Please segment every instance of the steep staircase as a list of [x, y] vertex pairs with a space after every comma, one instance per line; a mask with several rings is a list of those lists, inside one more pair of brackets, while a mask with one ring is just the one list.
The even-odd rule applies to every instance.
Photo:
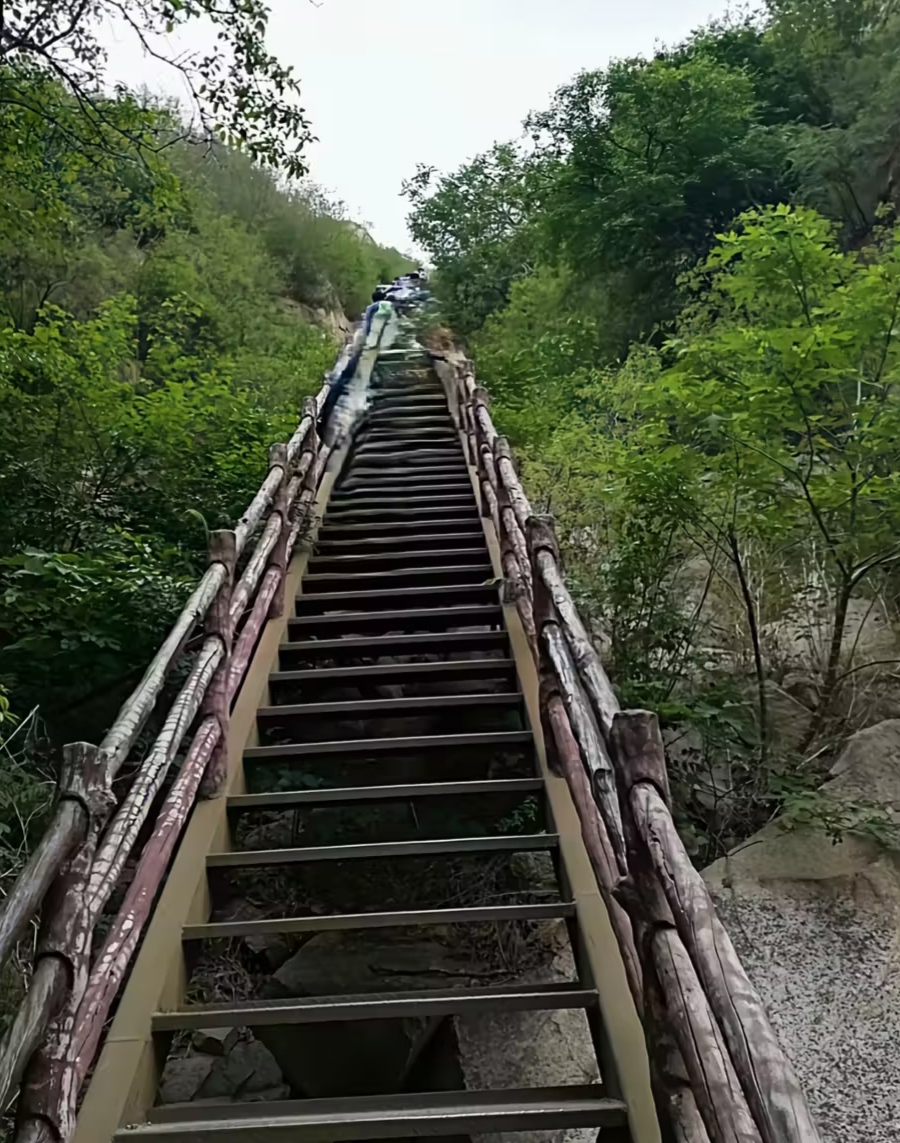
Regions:
[[[228, 798], [230, 847], [206, 855], [210, 920], [183, 929], [187, 976], [180, 1005], [153, 1018], [159, 1060], [198, 1030], [249, 1029], [273, 1051], [295, 1096], [302, 1090], [302, 1053], [330, 1043], [328, 1029], [354, 1027], [354, 1037], [388, 1035], [392, 1021], [410, 1029], [410, 1059], [398, 1078], [350, 1075], [337, 1078], [329, 1095], [258, 1102], [210, 1101], [158, 1104], [143, 1122], [119, 1129], [119, 1143], [169, 1140], [196, 1143], [303, 1143], [431, 1136], [458, 1137], [514, 1131], [596, 1128], [603, 1143], [632, 1140], [578, 923], [565, 856], [548, 802], [491, 556], [472, 482], [443, 388], [433, 373], [396, 354], [387, 354], [377, 370], [374, 401], [331, 496], [264, 705], [257, 712], [259, 744], [244, 753], [245, 791]], [[296, 950], [311, 934], [499, 928], [555, 921], [566, 925], [577, 976], [561, 983], [488, 983], [337, 995], [249, 996], [227, 1001], [192, 1003], [205, 950], [232, 941], [286, 939]], [[428, 1054], [442, 1027], [455, 1016], [583, 1009], [600, 1064], [598, 1084], [494, 1090], [439, 1090]], [[551, 893], [479, 892], [487, 864], [502, 881], [508, 861], [519, 854], [549, 854], [558, 884]], [[269, 886], [283, 913], [252, 920], [224, 908], [249, 884]], [[442, 894], [441, 863], [449, 867], [459, 889], [455, 901]], [[288, 845], [260, 846], [286, 828]]]

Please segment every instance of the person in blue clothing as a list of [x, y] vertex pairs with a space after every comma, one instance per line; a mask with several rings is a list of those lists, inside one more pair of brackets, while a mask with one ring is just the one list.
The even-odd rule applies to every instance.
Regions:
[[379, 287], [373, 293], [373, 302], [368, 306], [354, 341], [353, 349], [330, 386], [319, 419], [319, 432], [331, 447], [335, 447], [352, 428], [367, 406], [368, 400], [367, 386], [357, 374], [364, 351], [379, 348], [391, 320], [395, 315], [394, 307]]

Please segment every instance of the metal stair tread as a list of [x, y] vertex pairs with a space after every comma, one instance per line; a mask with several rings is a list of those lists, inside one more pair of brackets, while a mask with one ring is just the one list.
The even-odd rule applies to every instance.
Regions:
[[488, 731], [478, 733], [356, 739], [306, 743], [290, 743], [277, 746], [258, 746], [246, 749], [243, 754], [245, 761], [263, 761], [269, 759], [289, 757], [306, 757], [346, 753], [379, 753], [438, 748], [444, 749], [457, 747], [464, 749], [474, 746], [520, 746], [532, 743], [532, 733], [528, 731]]
[[226, 800], [229, 813], [286, 806], [342, 804], [362, 804], [367, 802], [416, 800], [425, 797], [449, 797], [461, 795], [481, 795], [495, 793], [521, 793], [538, 792], [544, 787], [542, 778], [507, 778], [363, 787], [336, 787], [251, 794], [232, 795]]
[[338, 716], [383, 714], [388, 717], [404, 710], [409, 712], [428, 711], [439, 711], [453, 708], [504, 707], [519, 707], [525, 702], [522, 692], [499, 692], [499, 693], [389, 698], [361, 700], [273, 705], [260, 707], [257, 712], [257, 719], [272, 719], [302, 716]]
[[605, 1096], [602, 1085], [566, 1087], [444, 1092], [286, 1101], [262, 1104], [175, 1104], [151, 1110], [148, 1124], [119, 1130], [114, 1143], [165, 1141], [171, 1143], [305, 1143], [360, 1143], [364, 1140], [389, 1139], [561, 1128], [620, 1126], [627, 1123], [625, 1104]]
[[170, 1012], [158, 1012], [153, 1019], [154, 1031], [173, 1031], [200, 1028], [254, 1026], [345, 1021], [448, 1015], [477, 1011], [522, 1011], [582, 1009], [594, 1006], [598, 999], [596, 990], [570, 984], [528, 984], [487, 988], [429, 989], [407, 992], [371, 993], [308, 997], [297, 997], [191, 1006]]
[[259, 920], [212, 922], [184, 926], [181, 938], [186, 941], [231, 939], [270, 935], [368, 930], [386, 928], [432, 927], [453, 924], [475, 924], [489, 922], [551, 920], [565, 920], [575, 916], [575, 905], [571, 902], [549, 904], [520, 904], [385, 912], [318, 914], [300, 917], [268, 918]]
[[490, 623], [497, 623], [502, 617], [502, 607], [497, 603], [482, 603], [460, 604], [435, 608], [414, 608], [384, 611], [360, 610], [298, 616], [289, 620], [289, 630], [304, 630], [314, 627], [338, 627], [359, 623], [378, 625], [396, 623], [400, 625], [420, 620], [474, 620], [473, 626], [480, 620]]
[[464, 674], [468, 671], [478, 674], [515, 674], [515, 660], [507, 658], [492, 658], [477, 660], [451, 660], [435, 663], [378, 664], [363, 666], [324, 668], [273, 672], [269, 678], [270, 685], [310, 682], [327, 683], [346, 680], [400, 678], [407, 676], [431, 675], [435, 676]]
[[279, 653], [297, 656], [329, 651], [357, 652], [366, 651], [373, 653], [389, 654], [401, 648], [442, 649], [448, 646], [465, 646], [469, 648], [483, 646], [507, 646], [508, 635], [505, 630], [486, 630], [451, 632], [434, 632], [392, 635], [353, 636], [333, 639], [286, 642], [280, 644]]

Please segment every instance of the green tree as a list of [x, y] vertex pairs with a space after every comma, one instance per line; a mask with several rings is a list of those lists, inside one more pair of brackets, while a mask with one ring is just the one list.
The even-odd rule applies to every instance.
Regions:
[[[189, 90], [200, 133], [224, 138], [231, 146], [243, 148], [251, 158], [282, 168], [295, 177], [307, 173], [302, 151], [311, 138], [310, 125], [297, 101], [299, 85], [290, 68], [280, 64], [264, 45], [270, 10], [260, 0], [55, 0], [20, 0], [0, 7], [0, 63], [7, 78], [24, 69], [37, 68], [61, 82], [78, 103], [79, 119], [64, 129], [74, 131], [73, 138], [92, 146], [107, 147], [109, 127], [144, 148], [146, 138], [109, 114], [110, 102], [101, 96], [106, 56], [97, 33], [104, 22], [114, 22], [128, 30], [146, 52], [183, 75]], [[216, 48], [205, 53], [170, 53], [162, 45], [161, 36], [195, 23], [215, 34]], [[0, 103], [40, 109], [14, 81], [0, 83]]]
[[540, 163], [512, 144], [497, 145], [451, 175], [436, 177], [435, 169], [422, 166], [403, 188], [412, 208], [409, 221], [412, 236], [430, 253], [438, 273], [439, 287], [451, 323], [464, 335], [477, 330], [488, 316], [506, 305], [512, 283], [528, 274], [535, 266], [536, 256], [534, 224], [545, 176]]

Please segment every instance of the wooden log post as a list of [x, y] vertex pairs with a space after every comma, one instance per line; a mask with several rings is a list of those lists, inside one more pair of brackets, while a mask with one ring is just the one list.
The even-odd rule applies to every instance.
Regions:
[[[533, 587], [538, 635], [559, 685], [563, 700], [585, 764], [590, 775], [592, 791], [604, 823], [620, 877], [626, 876], [627, 870], [622, 822], [613, 766], [605, 743], [597, 727], [594, 715], [584, 693], [562, 629], [554, 601], [542, 578], [533, 574]], [[539, 550], [539, 540], [547, 528], [547, 522], [537, 517], [529, 517], [528, 550], [536, 554]]]
[[536, 578], [540, 578], [551, 595], [560, 618], [560, 624], [578, 669], [578, 673], [590, 702], [601, 733], [608, 735], [613, 716], [620, 709], [619, 704], [591, 639], [580, 618], [562, 577], [560, 555], [552, 516], [531, 516], [526, 529]]
[[[693, 964], [675, 926], [673, 915], [634, 817], [629, 793], [635, 784], [644, 780], [648, 758], [644, 722], [646, 712], [617, 713], [611, 727], [611, 743], [615, 758], [627, 850], [628, 873], [617, 888], [617, 896], [632, 917], [652, 1020], [645, 1025], [657, 1091], [662, 1096], [667, 1113], [684, 1117], [678, 1128], [684, 1139], [696, 1139], [696, 1122], [691, 1101], [685, 1094], [684, 1074], [711, 1143], [762, 1143], [721, 1032]], [[672, 1041], [677, 1047], [677, 1054], [672, 1053]]]
[[530, 558], [526, 538], [519, 525], [518, 520], [511, 505], [508, 490], [502, 482], [498, 481], [496, 485], [496, 493], [503, 537], [508, 550], [512, 552], [520, 569], [523, 590], [531, 597], [533, 593], [533, 580]]
[[85, 838], [55, 880], [44, 902], [31, 992], [37, 997], [52, 997], [52, 1007], [43, 1014], [51, 1018], [41, 1029], [35, 1022], [28, 1034], [43, 1033], [41, 1045], [28, 1062], [18, 1107], [16, 1143], [65, 1143], [74, 1128], [77, 1094], [74, 1027], [77, 1010], [87, 983], [93, 924], [88, 901], [89, 877], [98, 837], [114, 800], [106, 783], [105, 766], [96, 746], [77, 742], [64, 748], [63, 775], [68, 792], [82, 802], [90, 818]]
[[210, 562], [225, 566], [226, 579], [206, 618], [206, 639], [216, 639], [222, 648], [222, 655], [205, 695], [201, 708], [201, 717], [210, 716], [215, 717], [221, 731], [201, 784], [201, 796], [205, 798], [219, 797], [223, 789], [228, 765], [227, 742], [230, 714], [229, 690], [228, 686], [234, 629], [231, 617], [231, 601], [236, 561], [235, 535], [233, 531], [219, 530], [210, 535]]
[[484, 387], [476, 384], [473, 391], [473, 415], [481, 443], [487, 445], [493, 455], [494, 445], [497, 435], [490, 414], [490, 395]]
[[504, 436], [497, 436], [494, 446], [494, 453], [498, 476], [506, 491], [508, 499], [523, 535], [527, 532], [527, 521], [532, 514], [532, 510], [516, 471], [508, 441]]
[[295, 503], [292, 523], [299, 523], [299, 536], [306, 536], [310, 529], [312, 509], [315, 499], [322, 468], [322, 459], [323, 453], [327, 454], [323, 448], [315, 425], [313, 425], [304, 444], [298, 475], [302, 473], [301, 492]]
[[273, 514], [280, 522], [279, 534], [269, 558], [268, 566], [277, 570], [279, 574], [279, 582], [270, 605], [269, 619], [281, 618], [284, 610], [284, 576], [286, 568], [286, 552], [290, 529], [290, 477], [286, 444], [275, 444], [270, 450], [269, 458], [270, 468], [280, 467], [282, 474], [282, 479], [274, 501]]
[[817, 1143], [819, 1136], [792, 1065], [788, 1061], [769, 1022], [762, 1000], [749, 978], [722, 923], [700, 873], [694, 867], [678, 835], [672, 816], [664, 748], [656, 716], [646, 711], [631, 711], [618, 714], [614, 722], [617, 741], [622, 743], [632, 762], [623, 774], [624, 791], [641, 846], [664, 893], [680, 938], [689, 954], [723, 1035], [753, 1118], [765, 1143]]
[[607, 909], [623, 962], [629, 986], [638, 1015], [644, 1011], [642, 974], [629, 915], [616, 898], [615, 891], [619, 881], [619, 873], [606, 830], [593, 797], [586, 771], [551, 665], [543, 652], [539, 666], [541, 720], [551, 768], [565, 779], [578, 815], [582, 838], [602, 898]]
[[194, 804], [199, 787], [221, 733], [217, 719], [210, 714], [200, 723], [184, 762], [167, 795], [151, 836], [144, 847], [122, 904], [104, 940], [91, 971], [75, 1017], [73, 1058], [76, 1076], [76, 1094], [82, 1085], [94, 1058], [110, 1010], [119, 991], [150, 915], [176, 845]]

